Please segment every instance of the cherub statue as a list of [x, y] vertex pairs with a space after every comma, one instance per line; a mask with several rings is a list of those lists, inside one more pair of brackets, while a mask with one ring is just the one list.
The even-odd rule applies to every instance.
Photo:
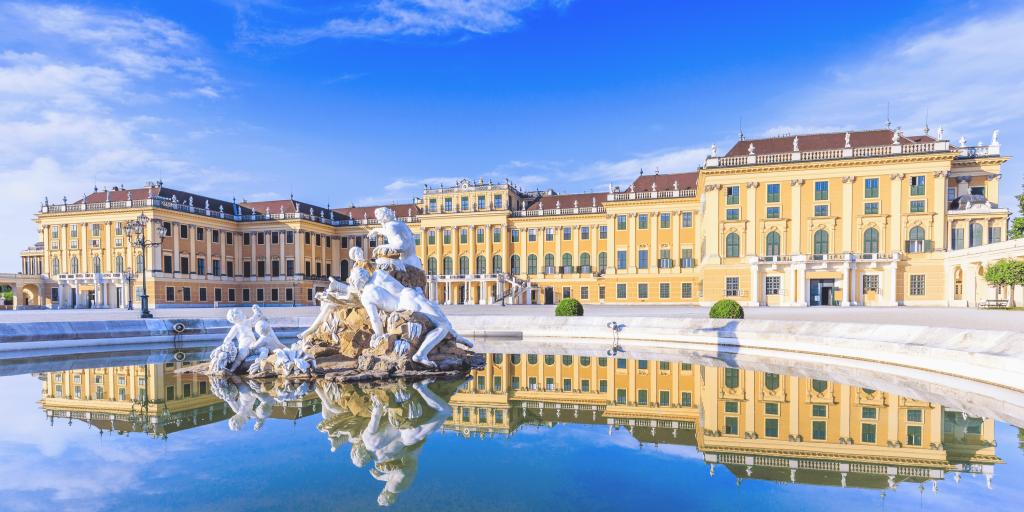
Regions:
[[428, 359], [429, 353], [450, 333], [455, 337], [458, 343], [470, 348], [474, 345], [467, 339], [458, 335], [453, 329], [450, 322], [437, 304], [427, 299], [420, 290], [405, 287], [386, 272], [374, 272], [372, 275], [364, 269], [359, 268], [354, 271], [349, 280], [351, 286], [359, 293], [360, 301], [366, 310], [374, 332], [372, 344], [379, 343], [385, 336], [381, 313], [392, 313], [398, 311], [418, 312], [425, 316], [434, 324], [434, 328], [427, 332], [421, 345], [411, 360], [429, 367], [437, 367], [436, 363]]
[[[226, 319], [233, 324], [219, 347], [211, 353], [211, 369], [218, 370], [225, 370], [233, 372], [238, 368], [249, 354], [248, 349], [256, 343], [256, 339], [253, 329], [253, 323], [251, 318], [246, 318], [238, 308], [232, 308], [227, 312]], [[232, 356], [230, 360], [225, 359], [228, 354]]]
[[399, 270], [404, 270], [404, 266], [411, 266], [422, 270], [422, 263], [416, 254], [415, 238], [412, 232], [404, 222], [397, 221], [394, 211], [386, 207], [380, 207], [375, 210], [375, 216], [381, 226], [370, 231], [369, 237], [382, 236], [386, 238], [387, 243], [379, 245], [373, 251], [374, 257], [378, 259], [378, 265], [382, 264], [380, 258], [391, 259], [397, 254], [400, 263], [395, 267]]
[[249, 354], [256, 353], [256, 359], [249, 368], [249, 374], [261, 371], [264, 362], [271, 353], [279, 349], [287, 348], [278, 338], [270, 325], [269, 321], [264, 319], [256, 322], [254, 330], [258, 337], [253, 346], [249, 348]]

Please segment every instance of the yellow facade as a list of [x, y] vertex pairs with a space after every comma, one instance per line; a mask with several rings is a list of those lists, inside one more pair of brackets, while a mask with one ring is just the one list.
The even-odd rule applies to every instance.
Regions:
[[452, 398], [453, 417], [444, 427], [467, 436], [509, 435], [526, 424], [552, 426], [558, 423], [607, 424], [610, 431], [623, 428], [641, 442], [696, 446], [709, 464], [723, 464], [738, 476], [820, 483], [845, 484], [848, 476], [853, 485], [881, 487], [900, 481], [942, 480], [945, 471], [973, 471], [992, 476], [992, 465], [1003, 462], [994, 453], [994, 420], [971, 417], [936, 404], [876, 390], [805, 377], [789, 376], [767, 372], [666, 361], [536, 354], [489, 354], [485, 368], [473, 371], [468, 381]]
[[[610, 187], [609, 192], [565, 195], [521, 190], [509, 183], [459, 181], [455, 186], [429, 188], [411, 204], [392, 206], [416, 233], [420, 255], [430, 276], [427, 294], [443, 303], [552, 303], [567, 295], [588, 303], [659, 303], [708, 304], [731, 297], [748, 305], [957, 305], [945, 263], [948, 252], [998, 242], [1006, 236], [1009, 211], [996, 205], [1001, 164], [998, 141], [984, 147], [953, 147], [946, 140], [886, 130], [844, 133], [741, 141], [725, 156], [710, 155], [698, 172], [642, 175], [626, 188]], [[329, 209], [289, 200], [235, 204], [165, 189], [159, 185], [130, 191], [96, 191], [76, 203], [46, 204], [37, 216], [42, 244], [25, 253], [25, 268], [45, 276], [38, 305], [125, 307], [131, 278], [137, 290], [140, 251], [131, 247], [122, 229], [141, 212], [169, 228], [170, 235], [146, 254], [151, 303], [163, 306], [257, 303], [272, 305], [309, 304], [328, 276], [347, 277], [349, 248], [359, 245], [368, 252], [376, 241], [365, 237], [375, 223], [372, 207]]]

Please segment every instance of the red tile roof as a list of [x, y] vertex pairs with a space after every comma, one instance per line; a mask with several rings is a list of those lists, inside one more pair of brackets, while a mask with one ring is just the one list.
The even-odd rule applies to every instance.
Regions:
[[[746, 139], [738, 141], [724, 156], [742, 156], [747, 155], [750, 144], [754, 144], [755, 154], [772, 154], [793, 152], [793, 137], [799, 137], [798, 146], [800, 151], [812, 151], [834, 149], [843, 149], [845, 145], [845, 132], [805, 134], [758, 139]], [[878, 130], [850, 131], [851, 148], [892, 145], [893, 129], [879, 129]], [[935, 139], [927, 135], [917, 135], [909, 136], [903, 135], [899, 140], [903, 144], [934, 141]]]
[[334, 211], [342, 216], [343, 219], [348, 218], [353, 220], [372, 219], [375, 217], [374, 212], [379, 206], [386, 206], [390, 208], [400, 217], [404, 217], [415, 216], [419, 214], [418, 208], [415, 204], [409, 203], [407, 204], [398, 204], [356, 207], [354, 206], [346, 208], [335, 208]]
[[591, 193], [563, 194], [544, 195], [531, 203], [526, 210], [539, 210], [543, 205], [543, 209], [552, 209], [556, 208], [556, 204], [561, 208], [573, 208], [575, 202], [580, 207], [602, 206], [607, 197], [607, 192], [601, 193]]
[[[96, 191], [75, 202], [75, 204], [85, 203], [90, 204], [121, 201], [127, 201], [130, 192], [132, 200], [142, 200], [151, 197], [158, 197], [169, 200], [177, 199], [179, 203], [188, 204], [191, 197], [193, 207], [204, 208], [208, 200], [212, 211], [218, 211], [222, 205], [226, 213], [232, 213], [232, 202], [165, 187], [161, 183], [147, 187], [127, 189], [123, 188], [112, 189], [108, 191]], [[240, 205], [240, 214], [251, 214], [252, 210]]]
[[663, 174], [648, 174], [640, 175], [632, 184], [636, 191], [651, 191], [656, 186], [657, 191], [672, 190], [677, 186], [679, 190], [691, 189], [696, 187], [699, 172], [687, 172], [685, 173]]
[[291, 199], [279, 199], [266, 201], [248, 202], [240, 203], [244, 206], [253, 210], [258, 213], [266, 213], [269, 208], [270, 214], [289, 213], [295, 213], [310, 214], [311, 207], [314, 216], [321, 216], [321, 211], [326, 218], [330, 215], [330, 210], [327, 208], [304, 202]]

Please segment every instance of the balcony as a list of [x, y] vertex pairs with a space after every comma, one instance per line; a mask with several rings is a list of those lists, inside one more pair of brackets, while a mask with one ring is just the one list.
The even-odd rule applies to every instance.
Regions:
[[574, 267], [570, 265], [564, 265], [560, 267], [560, 269], [562, 274], [570, 274], [575, 273], [574, 271]]
[[933, 241], [929, 240], [907, 240], [905, 243], [905, 248], [907, 253], [926, 253], [934, 251]]
[[546, 274], [556, 274], [556, 267], [552, 266], [545, 266], [543, 269], [543, 273]]
[[659, 269], [666, 269], [673, 268], [673, 260], [668, 258], [659, 259], [657, 265]]
[[680, 261], [680, 268], [693, 268], [694, 266], [694, 259], [692, 258], [681, 258]]
[[767, 256], [759, 256], [758, 261], [763, 263], [786, 262], [791, 261], [791, 256], [775, 255], [771, 255]]
[[592, 273], [592, 267], [589, 265], [583, 265], [579, 267], [579, 273], [583, 274], [587, 274]]

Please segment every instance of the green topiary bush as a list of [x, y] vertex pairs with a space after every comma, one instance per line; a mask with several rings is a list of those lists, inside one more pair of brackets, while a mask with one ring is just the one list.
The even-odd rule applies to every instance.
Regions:
[[556, 316], [583, 316], [584, 312], [582, 304], [577, 300], [573, 298], [564, 298], [558, 304], [555, 311]]
[[740, 304], [733, 300], [728, 299], [724, 299], [716, 302], [711, 308], [709, 313], [709, 317], [715, 319], [744, 319], [744, 310]]

